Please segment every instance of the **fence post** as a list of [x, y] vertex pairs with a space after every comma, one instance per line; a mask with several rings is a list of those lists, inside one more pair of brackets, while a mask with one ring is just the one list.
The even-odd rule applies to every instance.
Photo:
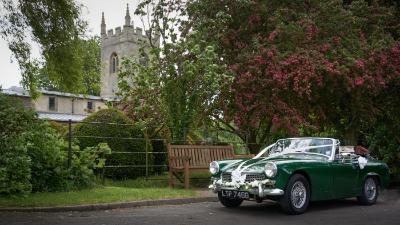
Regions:
[[[102, 169], [101, 180], [102, 178], [102, 184], [105, 185], [105, 171], [106, 169], [105, 164]], [[102, 156], [102, 158], [106, 159], [105, 158], [105, 154], [103, 151]]]
[[145, 160], [146, 165], [145, 172], [146, 174], [145, 175], [147, 181], [149, 174], [149, 161], [148, 163], [149, 159], [149, 154], [148, 156], [149, 150], [149, 137], [147, 133], [147, 132], [144, 134], [145, 138], [145, 152], [146, 150], [145, 156], [146, 162]]
[[68, 124], [68, 168], [72, 167], [71, 166], [72, 154], [72, 123], [71, 119], [69, 119]]

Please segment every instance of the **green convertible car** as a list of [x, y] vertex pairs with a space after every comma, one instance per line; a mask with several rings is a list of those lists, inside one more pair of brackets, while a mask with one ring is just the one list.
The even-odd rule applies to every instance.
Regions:
[[266, 199], [274, 200], [279, 202], [284, 212], [291, 214], [300, 214], [306, 211], [310, 201], [315, 201], [356, 197], [361, 204], [373, 205], [377, 200], [379, 188], [385, 188], [389, 182], [388, 168], [386, 164], [378, 161], [369, 156], [361, 156], [354, 153], [351, 148], [340, 146], [340, 142], [336, 139], [328, 138], [290, 138], [280, 140], [261, 151], [258, 155], [251, 159], [235, 159], [210, 162], [210, 171], [212, 175], [210, 189], [217, 194], [220, 201], [225, 207], [237, 207], [245, 200], [253, 200], [259, 203]]

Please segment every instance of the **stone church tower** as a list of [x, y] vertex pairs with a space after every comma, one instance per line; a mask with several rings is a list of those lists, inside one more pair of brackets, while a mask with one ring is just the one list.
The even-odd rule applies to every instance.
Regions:
[[[123, 28], [119, 27], [115, 28], [115, 33], [113, 29], [106, 31], [106, 25], [104, 16], [104, 12], [102, 15], [101, 28], [101, 60], [102, 64], [101, 85], [101, 91], [100, 95], [103, 97], [115, 97], [118, 90], [118, 71], [121, 61], [124, 57], [129, 58], [134, 58], [138, 60], [146, 60], [148, 59], [147, 55], [140, 54], [139, 48], [143, 47], [145, 52], [148, 52], [150, 45], [147, 36], [143, 32], [142, 28], [137, 27], [135, 28], [130, 16], [129, 5], [127, 5], [125, 21]], [[157, 45], [159, 45], [159, 41], [158, 39], [153, 42]]]

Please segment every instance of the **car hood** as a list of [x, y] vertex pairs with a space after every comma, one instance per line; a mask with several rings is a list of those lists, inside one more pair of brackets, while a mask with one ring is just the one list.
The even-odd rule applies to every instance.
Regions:
[[234, 160], [232, 163], [228, 164], [221, 169], [221, 172], [231, 172], [237, 169], [239, 169], [243, 171], [241, 172], [258, 173], [262, 173], [264, 172], [265, 164], [269, 162], [271, 162], [275, 163], [278, 167], [282, 166], [286, 164], [297, 163], [321, 162], [321, 159], [317, 159], [307, 156], [302, 155], [294, 156], [290, 156], [290, 157], [283, 155], [284, 156], [279, 156], [263, 158], [244, 159], [240, 160]]

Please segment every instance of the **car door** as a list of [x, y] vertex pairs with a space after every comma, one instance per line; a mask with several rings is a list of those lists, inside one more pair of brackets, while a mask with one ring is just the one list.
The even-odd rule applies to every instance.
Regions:
[[356, 195], [357, 183], [359, 175], [359, 170], [360, 172], [359, 166], [357, 160], [349, 158], [339, 158], [331, 161], [331, 167], [330, 171], [332, 172], [332, 195], [335, 198], [340, 198], [353, 197]]

